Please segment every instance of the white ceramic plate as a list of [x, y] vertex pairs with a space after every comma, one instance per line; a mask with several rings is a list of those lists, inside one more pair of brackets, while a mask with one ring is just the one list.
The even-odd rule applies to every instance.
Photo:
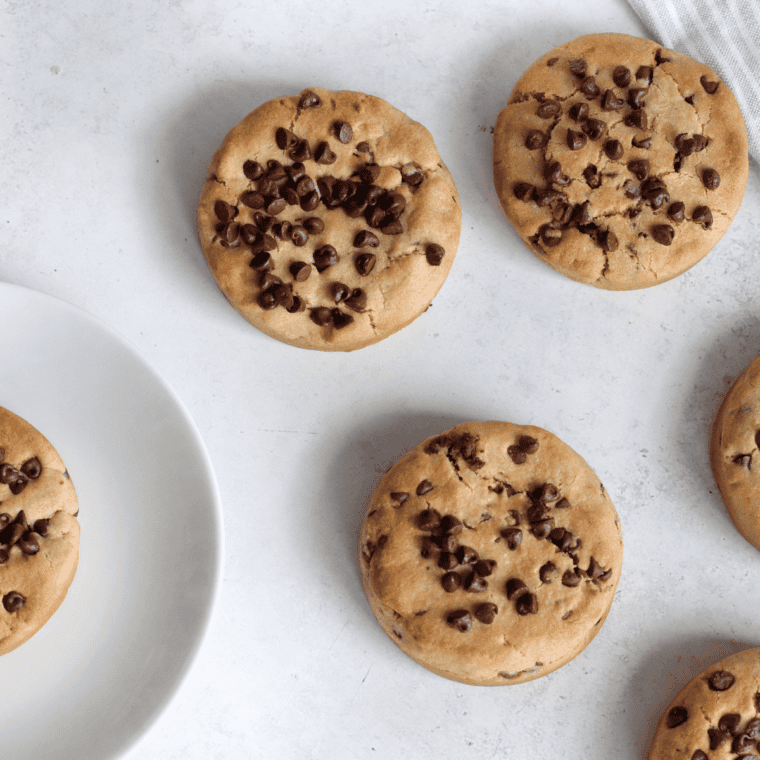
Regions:
[[4, 726], [0, 754], [13, 760], [112, 759], [127, 751], [159, 716], [187, 673], [207, 631], [220, 586], [223, 551], [221, 502], [210, 462], [196, 428], [174, 392], [128, 341], [83, 311], [50, 296], [0, 282], [0, 403], [37, 427], [59, 451], [75, 484], [80, 504], [81, 543], [79, 569], [66, 599], [47, 625], [22, 647], [0, 658], [0, 725]]

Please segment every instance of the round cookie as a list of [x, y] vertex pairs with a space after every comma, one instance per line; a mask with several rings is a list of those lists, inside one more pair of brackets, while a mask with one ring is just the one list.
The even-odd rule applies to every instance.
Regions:
[[713, 428], [710, 453], [712, 470], [719, 489], [732, 520], [743, 537], [760, 551], [760, 356], [746, 369], [728, 392], [718, 412]]
[[709, 668], [688, 683], [673, 700], [659, 720], [648, 756], [649, 760], [670, 760], [674, 758], [690, 760], [756, 760], [760, 755], [760, 648], [753, 648], [725, 658]]
[[0, 601], [0, 655], [8, 653], [25, 642], [47, 622], [63, 601], [76, 573], [79, 549], [78, 501], [73, 484], [59, 455], [47, 439], [29, 423], [4, 408], [0, 408]]
[[274, 338], [302, 348], [349, 351], [375, 343], [407, 325], [429, 307], [452, 266], [461, 231], [461, 208], [456, 188], [427, 129], [379, 98], [355, 92], [334, 92], [315, 88], [264, 103], [231, 130], [211, 161], [198, 212], [200, 240], [210, 268], [225, 297], [249, 322]]
[[517, 82], [495, 126], [493, 155], [495, 188], [507, 217], [528, 247], [542, 260], [571, 279], [609, 290], [635, 289], [656, 285], [679, 275], [700, 261], [725, 233], [741, 204], [748, 178], [748, 146], [745, 126], [737, 101], [728, 86], [706, 65], [645, 39], [613, 33], [586, 35], [553, 49], [535, 62]]
[[552, 672], [578, 655], [598, 632], [609, 611], [620, 576], [622, 560], [622, 539], [617, 513], [601, 482], [583, 459], [557, 437], [540, 428], [500, 422], [470, 422], [426, 440], [400, 459], [384, 476], [373, 494], [362, 529], [359, 560], [365, 592], [373, 612], [390, 639], [415, 661], [443, 677], [476, 685], [507, 685], [531, 680]]

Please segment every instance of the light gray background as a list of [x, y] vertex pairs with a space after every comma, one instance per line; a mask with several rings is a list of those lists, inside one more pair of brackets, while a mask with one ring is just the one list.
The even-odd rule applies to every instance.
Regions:
[[[5, 0], [0, 6], [0, 279], [56, 295], [93, 313], [130, 339], [178, 392], [201, 431], [218, 476], [226, 518], [226, 576], [218, 615], [197, 663], [169, 708], [128, 756], [129, 760], [197, 760], [237, 758], [570, 758], [631, 760], [645, 756], [655, 720], [682, 683], [715, 660], [759, 642], [757, 594], [760, 556], [733, 528], [712, 480], [708, 460], [709, 429], [724, 392], [760, 350], [759, 167], [752, 163], [745, 203], [726, 237], [701, 264], [676, 280], [646, 291], [612, 294], [571, 282], [538, 261], [518, 239], [502, 214], [491, 181], [491, 129], [521, 71], [547, 49], [587, 32], [617, 31], [646, 36], [647, 32], [623, 0], [426, 2], [214, 2], [210, 0], [136, 2]], [[377, 625], [363, 597], [354, 555], [362, 512], [377, 478], [397, 457], [424, 438], [469, 419], [501, 419], [546, 427], [581, 453], [602, 478], [621, 516], [626, 552], [622, 579], [609, 619], [588, 650], [560, 671], [532, 683], [493, 689], [462, 686], [429, 674], [400, 652]], [[365, 91], [383, 97], [428, 127], [457, 183], [464, 213], [462, 241], [452, 273], [430, 310], [399, 334], [354, 354], [336, 355], [296, 350], [258, 333], [230, 308], [215, 286], [197, 243], [194, 214], [207, 163], [228, 129], [262, 101], [312, 85]]]

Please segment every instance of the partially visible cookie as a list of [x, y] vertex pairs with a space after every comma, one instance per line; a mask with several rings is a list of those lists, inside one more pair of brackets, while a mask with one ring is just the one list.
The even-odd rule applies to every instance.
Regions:
[[729, 514], [740, 533], [760, 551], [760, 356], [745, 370], [726, 395], [714, 422], [711, 444], [711, 464], [713, 473]]
[[760, 755], [760, 648], [753, 648], [728, 657], [711, 666], [687, 684], [677, 695], [660, 718], [650, 749], [649, 760], [709, 760], [756, 760]]
[[371, 499], [361, 534], [359, 559], [364, 587], [370, 606], [386, 633], [406, 654], [431, 671], [454, 680], [477, 685], [507, 685], [531, 680], [552, 672], [578, 655], [598, 632], [609, 611], [620, 576], [622, 560], [622, 539], [617, 513], [601, 482], [584, 460], [557, 437], [540, 428], [500, 422], [470, 422], [426, 440], [400, 459], [383, 477]]
[[702, 259], [726, 232], [742, 201], [748, 178], [747, 134], [737, 100], [727, 85], [708, 66], [649, 40], [613, 33], [585, 35], [551, 50], [534, 63], [518, 81], [499, 116], [494, 133], [494, 183], [505, 214], [525, 243], [540, 259], [572, 279], [614, 291], [654, 286], [681, 274]]
[[45, 624], [61, 604], [76, 573], [79, 549], [78, 501], [73, 484], [59, 455], [47, 439], [30, 424], [8, 410], [0, 408], [0, 602], [0, 655], [8, 653], [25, 642]]
[[263, 103], [231, 131], [211, 161], [198, 212], [200, 241], [217, 284], [232, 305], [251, 323], [274, 338], [302, 348], [349, 351], [377, 342], [410, 323], [429, 307], [451, 268], [458, 245], [461, 226], [461, 210], [457, 191], [428, 130], [383, 100], [363, 93], [314, 89]]

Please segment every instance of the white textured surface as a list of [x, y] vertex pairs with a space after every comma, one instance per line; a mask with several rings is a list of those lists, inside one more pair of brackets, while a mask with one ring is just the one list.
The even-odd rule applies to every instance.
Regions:
[[[645, 755], [655, 719], [679, 686], [715, 659], [760, 641], [757, 584], [760, 555], [735, 532], [716, 491], [708, 466], [709, 429], [723, 392], [760, 350], [759, 171], [753, 163], [745, 203], [727, 236], [700, 265], [676, 280], [647, 291], [611, 294], [568, 281], [538, 261], [509, 228], [491, 186], [491, 128], [520, 72], [546, 49], [584, 33], [609, 30], [644, 35], [644, 28], [623, 0], [522, 2], [499, 0], [471, 2], [184, 2], [68, 3], [28, 0], [0, 5], [0, 278], [62, 297], [102, 318], [136, 344], [176, 390], [198, 425], [214, 463], [225, 511], [227, 570], [219, 613], [207, 645], [170, 708], [128, 756], [128, 760], [193, 760], [250, 758], [568, 758], [633, 760]], [[361, 513], [380, 472], [420, 439], [467, 419], [502, 419], [545, 426], [580, 452], [601, 476], [621, 515], [627, 554], [618, 596], [602, 632], [580, 657], [553, 675], [525, 685], [491, 689], [461, 686], [428, 673], [400, 653], [376, 624], [363, 598], [354, 556]], [[234, 312], [215, 287], [196, 241], [193, 214], [207, 163], [226, 131], [259, 102], [312, 85], [376, 93], [424, 123], [432, 132], [463, 197], [464, 227], [457, 261], [433, 308], [399, 334], [352, 355], [301, 352], [261, 335]]]

